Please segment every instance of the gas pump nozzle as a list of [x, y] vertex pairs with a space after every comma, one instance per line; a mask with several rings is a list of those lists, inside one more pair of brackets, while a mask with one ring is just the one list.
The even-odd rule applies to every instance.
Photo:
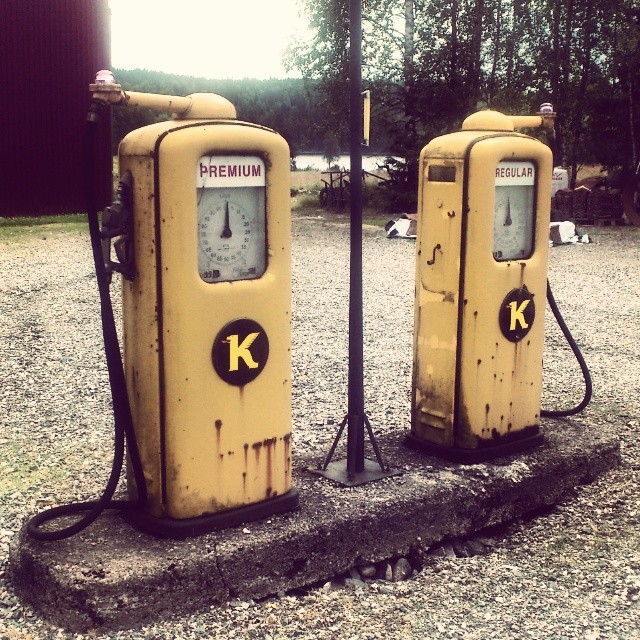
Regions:
[[[113, 205], [106, 207], [103, 211], [100, 233], [102, 240], [102, 251], [105, 270], [110, 280], [114, 270], [120, 273], [128, 280], [133, 280], [135, 273], [135, 266], [132, 239], [131, 217], [132, 211], [132, 178], [131, 171], [126, 171], [121, 178]], [[111, 261], [111, 238], [117, 238], [113, 244], [118, 262]]]

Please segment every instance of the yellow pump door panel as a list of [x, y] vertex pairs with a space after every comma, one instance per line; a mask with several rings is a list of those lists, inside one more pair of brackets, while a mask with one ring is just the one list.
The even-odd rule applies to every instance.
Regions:
[[458, 347], [459, 266], [460, 262], [462, 215], [462, 161], [434, 159], [425, 162], [422, 176], [419, 209], [428, 220], [428, 234], [419, 234], [417, 243], [415, 325], [421, 329], [416, 334], [414, 359], [421, 364], [414, 368], [415, 416], [413, 429], [421, 437], [445, 446], [452, 446], [455, 402], [456, 358]]
[[[540, 405], [544, 335], [544, 315], [547, 272], [549, 216], [535, 211], [536, 203], [550, 201], [550, 181], [536, 179], [539, 172], [537, 155], [526, 150], [526, 145], [518, 145], [519, 158], [514, 156], [509, 138], [499, 137], [471, 149], [469, 164], [476, 168], [469, 185], [469, 207], [464, 276], [464, 303], [461, 329], [464, 339], [461, 355], [459, 420], [460, 428], [459, 446], [477, 446], [479, 442], [502, 442], [513, 433], [522, 436], [529, 432], [537, 432], [540, 422]], [[501, 326], [501, 316], [505, 316], [504, 305], [508, 316], [507, 338]], [[504, 173], [515, 175], [513, 184], [504, 184]], [[546, 147], [532, 141], [533, 146], [545, 151]], [[527, 332], [520, 339], [519, 332], [523, 330]], [[534, 190], [539, 185], [539, 198]], [[530, 315], [537, 308], [538, 314]]]

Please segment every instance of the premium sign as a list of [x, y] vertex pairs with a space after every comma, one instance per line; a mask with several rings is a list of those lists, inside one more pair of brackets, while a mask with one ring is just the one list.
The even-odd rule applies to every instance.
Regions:
[[242, 187], [265, 186], [266, 182], [266, 173], [264, 161], [259, 156], [223, 156], [214, 155], [201, 157], [197, 164], [196, 171], [196, 188], [225, 187]]

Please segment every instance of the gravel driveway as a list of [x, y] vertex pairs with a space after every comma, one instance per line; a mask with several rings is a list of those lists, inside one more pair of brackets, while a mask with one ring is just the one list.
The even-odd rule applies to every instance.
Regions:
[[[639, 405], [640, 229], [609, 227], [588, 229], [593, 243], [550, 249], [550, 279], [556, 299], [592, 370], [595, 398], [580, 419], [587, 429], [611, 424], [621, 436], [623, 464], [547, 514], [491, 532], [492, 552], [473, 558], [435, 558], [423, 570], [404, 582], [371, 581], [363, 588], [345, 587], [340, 579], [301, 593], [285, 594], [258, 603], [234, 601], [227, 607], [130, 631], [77, 635], [55, 628], [18, 603], [6, 578], [8, 545], [27, 515], [50, 504], [97, 496], [107, 479], [111, 453], [111, 416], [99, 329], [98, 302], [86, 236], [45, 227], [10, 241], [0, 238], [0, 506], [0, 640], [66, 638], [256, 638], [265, 639], [512, 638], [640, 638], [640, 424]], [[293, 227], [294, 293], [294, 450], [323, 457], [346, 410], [346, 328], [348, 305], [348, 226], [327, 218], [295, 217]], [[375, 431], [407, 430], [411, 366], [414, 243], [387, 239], [380, 228], [364, 228], [365, 347], [366, 408]], [[546, 408], [576, 405], [583, 393], [579, 370], [552, 318], [547, 317], [543, 402]]]

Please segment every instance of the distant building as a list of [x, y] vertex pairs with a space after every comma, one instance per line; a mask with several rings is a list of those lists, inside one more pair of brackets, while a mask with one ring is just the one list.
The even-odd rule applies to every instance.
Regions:
[[[82, 176], [82, 146], [86, 115], [90, 102], [89, 86], [98, 70], [110, 67], [110, 13], [107, 0], [1, 0], [0, 5], [0, 83], [2, 99], [0, 110], [0, 216], [24, 216], [81, 212], [86, 210]], [[101, 205], [110, 199], [110, 159], [107, 152], [100, 159], [98, 190]], [[107, 120], [101, 130], [100, 148], [109, 150], [110, 124]]]

